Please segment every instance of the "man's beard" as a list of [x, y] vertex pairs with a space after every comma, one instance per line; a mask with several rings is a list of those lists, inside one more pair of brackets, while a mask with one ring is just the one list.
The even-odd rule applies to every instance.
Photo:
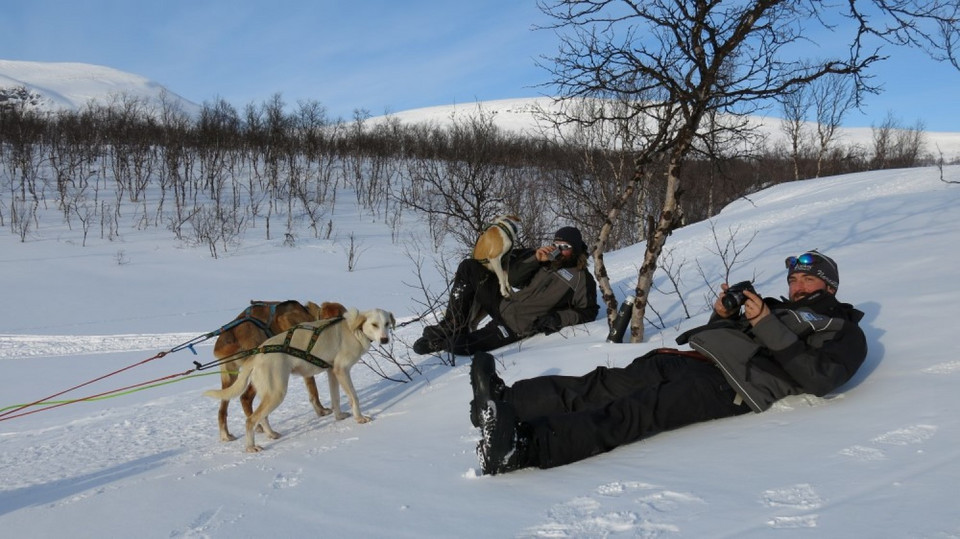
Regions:
[[823, 290], [817, 290], [812, 292], [807, 293], [803, 292], [798, 292], [791, 297], [791, 301], [796, 303], [803, 302], [809, 300], [814, 300], [820, 297], [825, 291]]

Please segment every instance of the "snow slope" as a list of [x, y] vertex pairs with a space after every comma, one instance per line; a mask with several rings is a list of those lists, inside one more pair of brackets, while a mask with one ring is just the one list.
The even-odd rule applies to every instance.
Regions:
[[171, 103], [178, 103], [186, 113], [193, 114], [199, 110], [198, 106], [170, 91], [159, 83], [138, 75], [103, 66], [81, 63], [36, 62], [4, 60], [0, 59], [0, 89], [21, 87], [45, 97], [44, 108], [80, 110], [93, 101], [107, 106], [120, 95], [142, 100], [145, 104], [159, 109], [164, 98]]
[[[790, 397], [767, 412], [705, 423], [666, 433], [572, 465], [489, 477], [480, 476], [474, 450], [479, 435], [468, 420], [470, 358], [461, 357], [452, 368], [431, 357], [408, 356], [421, 322], [398, 327], [392, 352], [415, 362], [419, 370], [407, 383], [385, 380], [360, 363], [353, 371], [363, 409], [375, 418], [369, 424], [315, 418], [297, 379], [271, 422], [285, 436], [263, 441], [264, 452], [246, 455], [240, 442], [220, 443], [216, 430], [216, 403], [200, 394], [218, 385], [217, 376], [174, 377], [172, 383], [109, 399], [73, 404], [0, 422], [0, 528], [6, 537], [817, 537], [960, 537], [960, 415], [960, 364], [952, 344], [960, 306], [954, 271], [960, 263], [960, 185], [943, 183], [936, 168], [884, 171], [779, 185], [734, 202], [712, 221], [677, 229], [668, 242], [691, 320], [676, 296], [656, 292], [651, 298], [664, 323], [648, 327], [648, 343], [607, 345], [603, 320], [530, 339], [496, 352], [506, 382], [543, 374], [580, 374], [598, 365], [621, 366], [653, 347], [671, 346], [677, 333], [703, 323], [723, 270], [713, 238], [754, 239], [738, 260], [730, 281], [755, 277], [757, 289], [769, 296], [786, 292], [782, 259], [816, 247], [836, 258], [841, 270], [840, 298], [862, 309], [871, 351], [864, 366], [843, 390], [827, 398]], [[33, 401], [147, 359], [230, 321], [252, 299], [335, 300], [361, 308], [382, 307], [393, 311], [403, 325], [417, 312], [414, 266], [403, 253], [420, 229], [412, 223], [402, 241], [392, 244], [388, 226], [343, 204], [336, 209], [337, 230], [353, 230], [365, 248], [354, 272], [348, 272], [343, 240], [302, 240], [295, 249], [256, 239], [214, 261], [203, 248], [183, 249], [162, 232], [123, 231], [120, 241], [88, 241], [87, 248], [55, 218], [41, 221], [39, 237], [20, 244], [13, 234], [0, 234], [0, 265], [6, 308], [0, 310], [0, 408]], [[78, 397], [191, 371], [194, 361], [211, 361], [211, 340], [202, 345], [149, 361], [66, 395]], [[611, 276], [622, 295], [632, 287], [642, 244], [609, 254]], [[231, 431], [242, 432], [237, 404], [231, 407]], [[960, 166], [944, 170], [946, 180], [960, 181]], [[671, 290], [662, 272], [656, 284], [665, 292]]]

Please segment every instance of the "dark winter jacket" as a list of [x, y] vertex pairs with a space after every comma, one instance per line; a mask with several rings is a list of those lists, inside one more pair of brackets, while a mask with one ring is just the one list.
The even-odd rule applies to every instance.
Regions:
[[533, 248], [515, 251], [508, 267], [510, 285], [519, 289], [500, 303], [500, 313], [505, 323], [519, 336], [524, 337], [537, 332], [533, 328], [536, 319], [548, 313], [555, 313], [559, 316], [562, 327], [595, 320], [599, 311], [596, 295], [596, 283], [583, 262], [573, 267], [555, 267], [555, 264], [538, 262]]
[[849, 304], [840, 303], [832, 294], [823, 291], [797, 302], [764, 298], [772, 313], [752, 328], [743, 320], [736, 318], [731, 320], [715, 319], [708, 325], [689, 331], [678, 338], [678, 342], [689, 340], [690, 345], [714, 361], [732, 386], [755, 412], [762, 412], [784, 396], [805, 393], [824, 396], [850, 380], [863, 362], [867, 353], [866, 337], [858, 324], [864, 314]]

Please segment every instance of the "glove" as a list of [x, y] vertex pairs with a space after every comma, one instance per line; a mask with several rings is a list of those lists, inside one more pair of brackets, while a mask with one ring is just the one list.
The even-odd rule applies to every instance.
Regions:
[[558, 313], [548, 313], [541, 316], [536, 319], [533, 324], [533, 329], [538, 332], [541, 332], [547, 335], [557, 332], [563, 327]]

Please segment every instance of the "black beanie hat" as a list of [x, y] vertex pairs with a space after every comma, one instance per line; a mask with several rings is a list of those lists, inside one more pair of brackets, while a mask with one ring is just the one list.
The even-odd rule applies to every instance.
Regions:
[[583, 241], [581, 233], [576, 227], [567, 226], [559, 229], [554, 235], [555, 241], [562, 241], [570, 244], [578, 255], [587, 252], [587, 246]]
[[839, 284], [839, 279], [838, 266], [834, 260], [814, 249], [798, 257], [788, 257], [785, 262], [788, 270], [788, 277], [795, 273], [799, 273], [808, 274], [819, 278], [833, 288], [838, 290]]

